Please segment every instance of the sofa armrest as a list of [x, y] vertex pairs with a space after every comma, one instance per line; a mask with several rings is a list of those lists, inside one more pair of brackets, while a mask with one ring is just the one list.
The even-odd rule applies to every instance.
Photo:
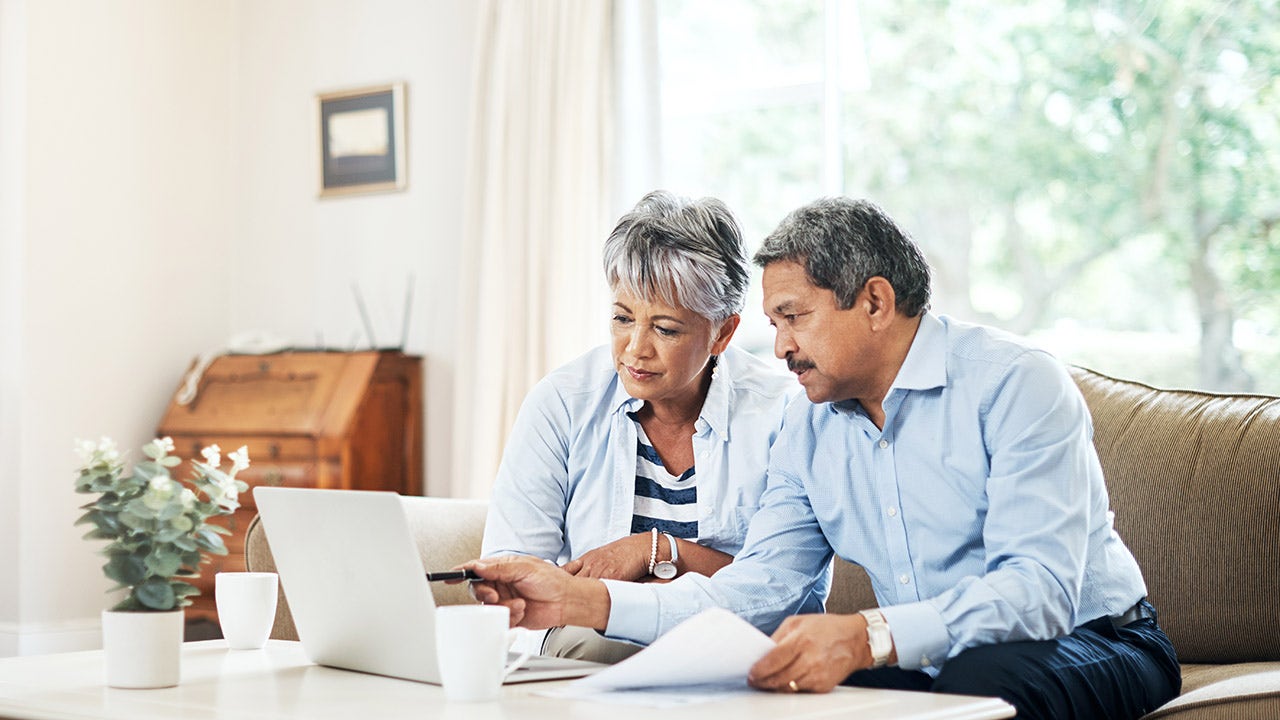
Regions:
[[[407, 496], [401, 498], [410, 532], [414, 539], [425, 571], [446, 570], [466, 561], [479, 557], [487, 508], [485, 501]], [[276, 566], [260, 518], [255, 516], [247, 532], [245, 546], [245, 562], [247, 570], [258, 572], [276, 572]], [[271, 638], [297, 640], [297, 634], [286, 595], [281, 589]], [[452, 585], [432, 583], [432, 589], [437, 605], [474, 604], [464, 584]]]

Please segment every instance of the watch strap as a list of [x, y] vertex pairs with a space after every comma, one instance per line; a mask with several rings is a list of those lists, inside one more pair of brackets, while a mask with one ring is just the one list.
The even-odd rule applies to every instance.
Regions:
[[867, 630], [868, 644], [872, 659], [872, 668], [878, 668], [886, 665], [892, 652], [893, 645], [891, 632], [888, 623], [880, 609], [869, 609], [858, 612], [867, 620]]
[[678, 547], [676, 539], [669, 533], [663, 533], [669, 542], [671, 554], [669, 562], [673, 565], [677, 563], [679, 555], [678, 554]]

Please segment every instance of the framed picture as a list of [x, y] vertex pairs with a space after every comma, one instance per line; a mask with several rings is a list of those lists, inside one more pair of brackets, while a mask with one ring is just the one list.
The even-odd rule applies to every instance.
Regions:
[[322, 197], [349, 194], [401, 190], [406, 186], [405, 91], [403, 82], [386, 85], [318, 94], [318, 111], [320, 126], [321, 175], [320, 193]]

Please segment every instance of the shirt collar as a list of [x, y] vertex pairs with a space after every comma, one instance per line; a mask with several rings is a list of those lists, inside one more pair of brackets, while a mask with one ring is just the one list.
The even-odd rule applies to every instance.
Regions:
[[[699, 425], [705, 423], [722, 441], [729, 441], [729, 422], [732, 381], [728, 374], [724, 357], [716, 357], [716, 362], [707, 396], [699, 415]], [[614, 388], [610, 404], [615, 413], [623, 412], [634, 413], [643, 408], [644, 401], [630, 396], [615, 371]]]
[[921, 318], [920, 324], [907, 355], [890, 389], [917, 390], [925, 390], [945, 386], [947, 377], [946, 368], [946, 329], [942, 322], [930, 312], [926, 312]]

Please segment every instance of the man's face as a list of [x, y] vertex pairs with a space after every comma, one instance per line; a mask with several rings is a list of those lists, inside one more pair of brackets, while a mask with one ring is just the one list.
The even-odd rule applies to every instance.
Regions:
[[763, 274], [764, 309], [776, 331], [775, 356], [787, 361], [789, 370], [796, 373], [810, 401], [816, 403], [858, 398], [874, 375], [871, 349], [866, 346], [869, 335], [867, 318], [859, 303], [846, 310], [839, 309], [833, 291], [814, 286], [802, 265], [791, 261], [779, 261], [766, 265]]

